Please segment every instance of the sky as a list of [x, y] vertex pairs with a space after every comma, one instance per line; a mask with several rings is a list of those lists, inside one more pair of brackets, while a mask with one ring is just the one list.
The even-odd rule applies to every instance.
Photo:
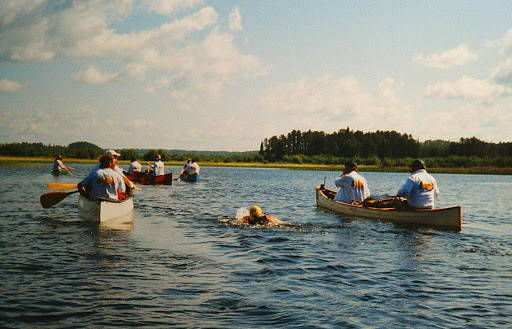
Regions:
[[293, 130], [320, 130], [329, 133], [346, 128], [363, 131], [392, 130], [409, 134], [421, 141], [436, 139], [457, 141], [461, 138], [475, 137], [490, 142], [512, 142], [512, 1], [308, 0], [248, 1], [220, 0], [0, 0], [0, 143], [25, 142], [64, 145], [85, 140], [104, 148], [154, 148], [219, 151], [241, 151], [258, 150], [264, 138], [288, 133]]

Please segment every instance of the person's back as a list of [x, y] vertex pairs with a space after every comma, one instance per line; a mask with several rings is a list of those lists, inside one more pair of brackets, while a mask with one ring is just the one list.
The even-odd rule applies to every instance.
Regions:
[[339, 189], [336, 195], [334, 200], [347, 203], [358, 202], [362, 202], [366, 199], [370, 197], [370, 192], [366, 181], [364, 177], [360, 175], [357, 171], [357, 164], [350, 162], [345, 163], [345, 168], [342, 175], [336, 179], [334, 183]]
[[99, 168], [93, 168], [92, 172], [83, 179], [79, 184], [79, 190], [92, 200], [103, 199], [108, 199], [119, 200], [119, 193], [125, 193], [126, 187], [122, 176], [114, 169], [115, 163], [113, 157], [105, 155], [100, 158], [100, 164]]
[[64, 165], [62, 161], [62, 159], [60, 156], [55, 158], [53, 166], [53, 171], [58, 171], [62, 169], [62, 170], [64, 169]]
[[411, 175], [400, 189], [396, 195], [407, 198], [407, 204], [412, 207], [417, 208], [425, 208], [427, 209], [434, 208], [435, 202], [435, 197], [440, 193], [435, 178], [426, 171], [423, 161], [419, 160], [415, 160], [411, 165]]
[[195, 160], [192, 160], [190, 164], [189, 164], [185, 170], [186, 174], [189, 175], [199, 175], [200, 171], [200, 167], [199, 166]]
[[165, 167], [164, 163], [160, 160], [158, 160], [153, 164], [152, 169], [153, 175], [156, 176], [165, 175]]
[[140, 172], [142, 169], [142, 167], [140, 163], [135, 159], [131, 159], [131, 162], [128, 169], [128, 172]]

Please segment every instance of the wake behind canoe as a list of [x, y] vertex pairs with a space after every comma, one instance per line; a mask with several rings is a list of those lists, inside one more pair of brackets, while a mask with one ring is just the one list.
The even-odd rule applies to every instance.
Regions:
[[457, 206], [453, 207], [410, 211], [397, 210], [394, 208], [380, 208], [364, 207], [360, 204], [351, 204], [335, 201], [333, 198], [336, 193], [334, 190], [328, 189], [321, 186], [316, 186], [316, 202], [318, 207], [331, 210], [337, 213], [351, 216], [376, 219], [389, 221], [397, 223], [408, 224], [423, 225], [447, 229], [451, 229], [459, 231], [462, 229], [462, 222], [461, 207]]

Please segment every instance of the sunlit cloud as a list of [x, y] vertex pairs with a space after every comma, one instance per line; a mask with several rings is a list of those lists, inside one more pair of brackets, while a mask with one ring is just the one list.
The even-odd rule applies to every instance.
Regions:
[[242, 18], [238, 7], [236, 7], [230, 12], [229, 17], [229, 27], [231, 31], [241, 31], [242, 29]]
[[461, 66], [473, 61], [477, 60], [478, 56], [469, 51], [465, 45], [460, 45], [457, 47], [440, 53], [422, 54], [418, 54], [413, 57], [413, 61], [422, 65], [433, 68], [445, 69], [457, 66]]
[[166, 15], [172, 14], [181, 10], [193, 8], [206, 1], [204, 0], [144, 0], [143, 2], [150, 10], [155, 12], [159, 14]]
[[477, 79], [468, 76], [464, 76], [456, 81], [445, 81], [430, 85], [425, 88], [424, 94], [427, 96], [434, 96], [446, 98], [463, 99], [471, 100], [481, 102], [492, 102], [502, 97], [512, 95], [512, 90], [511, 88], [496, 84], [490, 81]]
[[411, 112], [407, 106], [401, 104], [396, 88], [395, 79], [387, 78], [380, 82], [374, 90], [365, 87], [354, 76], [334, 77], [327, 74], [316, 78], [305, 78], [280, 84], [269, 90], [262, 99], [261, 107], [265, 110], [274, 114], [280, 113], [283, 117], [282, 125], [291, 129], [310, 129], [313, 123], [321, 130], [331, 129], [335, 130], [349, 126], [354, 129], [362, 129], [366, 131], [374, 129], [388, 129], [395, 130], [403, 127], [405, 132], [409, 130], [408, 123]]
[[113, 81], [119, 77], [119, 73], [106, 73], [99, 71], [95, 66], [91, 66], [73, 75], [73, 79], [76, 81], [82, 82], [90, 84], [104, 84]]
[[13, 81], [5, 79], [0, 79], [0, 92], [7, 93], [15, 93], [22, 89], [23, 87], [24, 86], [20, 83], [16, 81]]
[[498, 65], [493, 71], [491, 75], [491, 78], [498, 83], [503, 84], [512, 84], [512, 58], [508, 58], [503, 62]]

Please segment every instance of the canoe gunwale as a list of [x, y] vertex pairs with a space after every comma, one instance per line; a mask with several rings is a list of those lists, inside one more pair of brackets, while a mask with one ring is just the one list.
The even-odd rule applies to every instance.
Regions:
[[352, 204], [336, 201], [328, 197], [324, 191], [329, 191], [330, 194], [337, 193], [333, 190], [327, 189], [322, 186], [315, 186], [316, 196], [316, 202], [318, 207], [330, 210], [340, 214], [363, 218], [378, 219], [403, 224], [409, 224], [434, 227], [460, 231], [462, 230], [462, 223], [461, 206], [456, 206], [444, 208], [424, 209], [409, 211], [397, 210], [393, 208], [383, 208], [363, 207], [362, 204]]

